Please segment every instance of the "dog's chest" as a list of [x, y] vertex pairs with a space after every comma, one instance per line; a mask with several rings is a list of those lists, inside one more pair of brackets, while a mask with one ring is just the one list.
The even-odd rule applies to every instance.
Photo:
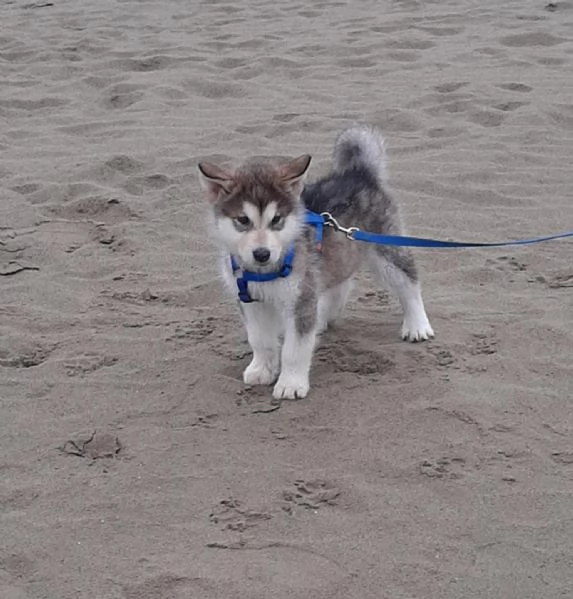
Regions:
[[[275, 305], [279, 309], [286, 309], [294, 306], [299, 295], [301, 282], [300, 277], [296, 274], [291, 274], [289, 277], [276, 279], [272, 281], [258, 282], [248, 281], [248, 292], [252, 300], [256, 302], [262, 302]], [[223, 267], [223, 278], [227, 289], [234, 298], [238, 298], [239, 290], [237, 284], [238, 274], [235, 274], [229, 267]]]

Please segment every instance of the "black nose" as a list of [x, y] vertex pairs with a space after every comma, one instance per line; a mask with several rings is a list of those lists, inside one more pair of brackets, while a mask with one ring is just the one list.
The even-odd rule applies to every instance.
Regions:
[[264, 263], [268, 261], [270, 257], [271, 253], [269, 249], [262, 247], [260, 247], [253, 250], [253, 256], [256, 261], [260, 263]]

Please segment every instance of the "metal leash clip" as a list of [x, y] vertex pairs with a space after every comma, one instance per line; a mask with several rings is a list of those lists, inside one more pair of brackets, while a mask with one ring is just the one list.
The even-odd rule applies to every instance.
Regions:
[[346, 237], [351, 240], [354, 240], [354, 234], [360, 229], [357, 227], [344, 227], [328, 212], [324, 212], [320, 214], [324, 220], [324, 225], [332, 227], [335, 231], [339, 231], [345, 233]]

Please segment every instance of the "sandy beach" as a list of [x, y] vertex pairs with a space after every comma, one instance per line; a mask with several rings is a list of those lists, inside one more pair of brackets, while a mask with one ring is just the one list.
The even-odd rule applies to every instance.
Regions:
[[195, 173], [198, 160], [238, 161], [249, 155], [313, 155], [310, 180], [328, 171], [335, 134], [356, 121], [379, 125], [387, 139], [390, 189], [400, 204], [410, 235], [467, 241], [501, 241], [573, 230], [573, 1], [448, 1], [124, 0], [2, 0], [0, 10], [0, 599], [563, 599], [573, 596], [573, 240], [512, 248], [416, 251], [435, 340], [418, 345], [400, 341], [401, 307], [365, 273], [359, 280], [342, 324], [322, 337], [314, 362], [308, 399], [272, 405], [270, 388], [245, 388], [241, 377], [250, 350], [233, 301], [224, 294], [215, 263], [217, 252], [206, 226], [206, 204]]

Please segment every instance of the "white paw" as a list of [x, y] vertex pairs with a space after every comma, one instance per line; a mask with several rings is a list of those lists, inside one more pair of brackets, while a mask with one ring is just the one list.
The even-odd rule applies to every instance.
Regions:
[[430, 338], [434, 337], [434, 332], [426, 315], [425, 315], [414, 318], [405, 319], [402, 328], [402, 339], [412, 342], [418, 342], [430, 339]]
[[301, 399], [307, 396], [309, 389], [309, 382], [308, 377], [285, 376], [281, 375], [276, 384], [273, 391], [273, 397], [276, 399]]
[[277, 379], [278, 369], [269, 364], [253, 360], [243, 372], [243, 380], [245, 384], [252, 385], [270, 385]]

